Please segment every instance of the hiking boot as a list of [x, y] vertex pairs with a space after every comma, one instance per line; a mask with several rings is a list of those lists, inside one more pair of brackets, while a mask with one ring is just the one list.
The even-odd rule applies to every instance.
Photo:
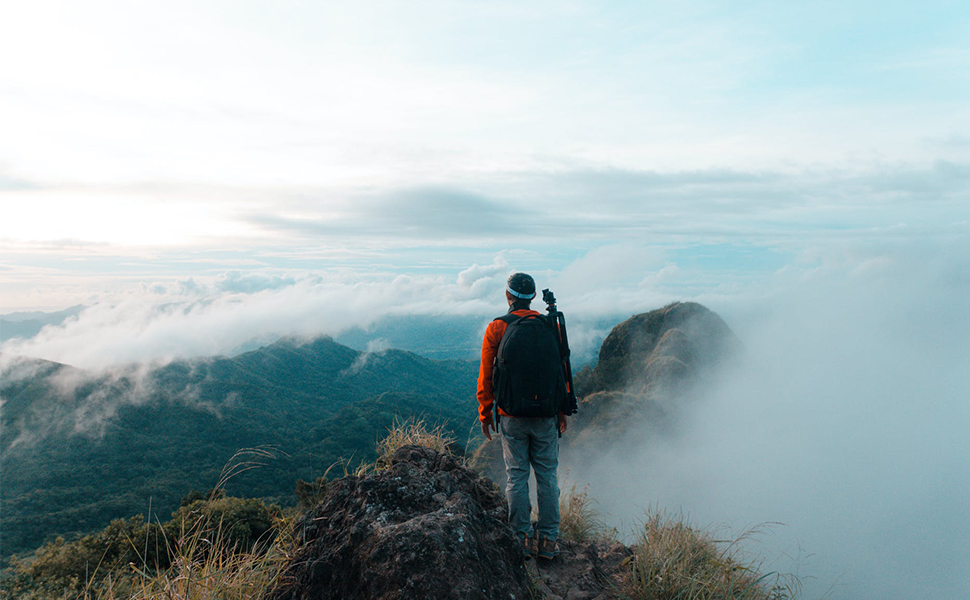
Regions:
[[546, 560], [551, 560], [557, 556], [560, 551], [557, 541], [548, 539], [544, 537], [540, 537], [538, 543], [537, 557]]
[[538, 546], [536, 538], [532, 536], [526, 535], [523, 539], [523, 548], [527, 559], [535, 558], [538, 551]]

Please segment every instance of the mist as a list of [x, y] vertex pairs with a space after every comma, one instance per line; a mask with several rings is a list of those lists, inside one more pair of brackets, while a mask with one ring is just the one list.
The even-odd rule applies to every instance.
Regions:
[[[229, 271], [207, 281], [193, 278], [170, 284], [148, 284], [103, 300], [56, 325], [45, 326], [35, 337], [10, 339], [0, 347], [4, 354], [45, 359], [95, 371], [112, 371], [119, 365], [148, 362], [159, 365], [176, 359], [234, 354], [286, 338], [311, 339], [325, 335], [336, 336], [353, 328], [370, 329], [383, 319], [406, 316], [458, 316], [481, 321], [481, 331], [492, 318], [506, 311], [504, 289], [507, 276], [516, 269], [505, 253], [498, 253], [488, 265], [473, 264], [450, 277], [422, 275], [307, 274], [284, 277], [265, 273]], [[651, 261], [641, 261], [634, 269], [628, 265], [642, 252], [637, 246], [619, 246], [608, 252], [594, 251], [560, 272], [533, 272], [541, 288], [552, 285], [565, 303], [561, 307], [569, 313], [574, 354], [591, 358], [608, 330], [602, 323], [603, 315], [629, 316], [675, 298], [670, 293], [643, 290], [639, 280], [664, 267]], [[602, 257], [612, 264], [624, 258], [627, 265], [622, 271], [597, 280], [616, 291], [612, 293], [582, 283]], [[476, 358], [481, 339], [469, 340], [469, 359]]]
[[728, 528], [721, 538], [772, 522], [747, 549], [765, 558], [764, 570], [794, 573], [803, 579], [805, 598], [967, 598], [970, 594], [969, 518], [970, 400], [970, 271], [967, 256], [900, 253], [877, 260], [862, 260], [851, 269], [818, 268], [746, 307], [717, 306], [746, 346], [744, 356], [681, 401], [677, 430], [606, 456], [570, 476], [589, 483], [608, 522], [631, 536], [647, 509], [656, 508], [688, 518], [694, 525]]

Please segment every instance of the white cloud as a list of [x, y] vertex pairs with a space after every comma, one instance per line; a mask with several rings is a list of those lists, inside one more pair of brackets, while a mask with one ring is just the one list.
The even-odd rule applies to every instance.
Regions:
[[877, 283], [891, 280], [901, 268], [927, 269], [913, 261], [917, 255], [931, 264], [934, 256], [955, 257], [966, 250], [966, 234], [937, 239], [879, 238], [865, 242], [822, 238], [800, 253], [784, 256], [779, 269], [735, 266], [731, 247], [672, 247], [663, 252], [630, 243], [596, 247], [555, 269], [544, 256], [507, 250], [493, 255], [491, 262], [452, 271], [458, 275], [376, 273], [351, 269], [300, 273], [265, 268], [247, 271], [234, 270], [153, 284], [136, 283], [105, 294], [80, 315], [59, 327], [48, 327], [32, 340], [8, 342], [3, 351], [84, 366], [231, 353], [255, 340], [270, 341], [281, 336], [312, 337], [325, 334], [336, 335], [354, 326], [365, 328], [389, 315], [466, 315], [484, 318], [504, 312], [504, 283], [511, 271], [530, 271], [540, 288], [551, 287], [575, 331], [576, 352], [594, 352], [604, 317], [624, 318], [677, 300], [694, 300], [704, 303], [737, 323], [761, 316], [752, 307], [821, 277]]
[[820, 597], [831, 587], [833, 598], [961, 597], [967, 587], [962, 575], [970, 568], [964, 547], [968, 529], [963, 499], [970, 490], [970, 478], [961, 461], [970, 450], [964, 430], [970, 416], [965, 398], [970, 381], [970, 324], [965, 299], [970, 296], [970, 278], [952, 276], [969, 268], [966, 240], [942, 253], [934, 245], [884, 248], [876, 253], [855, 249], [819, 268], [806, 268], [796, 280], [783, 273], [767, 295], [746, 297], [747, 317], [727, 319], [745, 344], [745, 357], [685, 403], [676, 434], [656, 438], [639, 450], [624, 445], [622, 452], [572, 475], [594, 482], [592, 492], [613, 521], [632, 528], [650, 505], [685, 513], [695, 524], [728, 524], [736, 531], [767, 521], [784, 522], [761, 540], [772, 570], [798, 570], [806, 579], [805, 597]]
[[[87, 366], [231, 352], [253, 339], [333, 333], [395, 314], [464, 314], [485, 317], [502, 311], [504, 278], [513, 270], [527, 270], [556, 292], [573, 328], [573, 342], [589, 351], [602, 332], [597, 317], [638, 313], [676, 299], [700, 300], [744, 327], [767, 317], [785, 323], [791, 306], [833, 308], [833, 297], [859, 302], [859, 290], [886, 286], [906, 301], [944, 280], [965, 286], [967, 265], [955, 259], [933, 279], [919, 279], [938, 266], [931, 258], [966, 256], [970, 228], [967, 87], [951, 75], [967, 60], [966, 10], [957, 2], [893, 7], [847, 4], [834, 20], [827, 7], [778, 3], [751, 10], [716, 2], [665, 4], [380, 2], [376, 5], [290, 2], [169, 2], [162, 6], [104, 0], [84, 3], [40, 0], [10, 4], [0, 22], [0, 55], [19, 57], [0, 64], [0, 202], [0, 268], [5, 308], [61, 308], [82, 302], [91, 306], [77, 318], [2, 349]], [[862, 333], [901, 304], [889, 293], [871, 299], [873, 311], [848, 305]], [[943, 332], [901, 308], [897, 328], [927, 327], [952, 343], [961, 323]], [[961, 301], [947, 296], [927, 309], [959, 321]], [[911, 272], [910, 286], [892, 286]]]
[[353, 375], [358, 373], [367, 366], [370, 361], [375, 355], [379, 356], [387, 352], [390, 348], [389, 342], [382, 338], [368, 341], [365, 351], [359, 354], [354, 361], [345, 371], [346, 374]]
[[43, 358], [82, 367], [99, 368], [120, 363], [167, 360], [182, 357], [228, 354], [254, 340], [270, 341], [282, 336], [306, 338], [337, 334], [357, 325], [364, 328], [388, 315], [491, 314], [505, 303], [500, 288], [509, 271], [503, 256], [497, 256], [491, 266], [470, 268], [460, 279], [464, 284], [449, 283], [438, 277], [400, 276], [388, 279], [351, 282], [308, 276], [299, 279], [263, 274], [244, 276], [232, 272], [220, 275], [210, 285], [190, 279], [175, 285], [133, 290], [117, 302], [93, 305], [60, 326], [48, 326], [31, 340], [12, 340], [3, 346], [4, 353]]
[[[206, 182], [224, 185], [287, 185], [398, 186], [521, 169], [542, 170], [570, 165], [673, 171], [731, 167], [743, 170], [901, 160], [919, 162], [964, 155], [926, 146], [925, 139], [966, 135], [966, 90], [928, 57], [941, 55], [953, 65], [966, 58], [966, 45], [942, 10], [895, 48], [874, 28], [928, 18], [914, 7], [873, 21], [856, 16], [863, 35], [846, 41], [831, 20], [803, 7], [712, 10], [708, 2], [662, 5], [541, 4], [524, 8], [510, 4], [443, 6], [436, 2], [381, 2], [380, 8], [281, 2], [272, 7], [235, 3], [169, 2], [164, 8], [121, 2], [74, 3], [37, 1], [10, 8], [0, 26], [0, 53], [22, 59], [3, 63], [0, 121], [6, 134], [0, 156], [16, 173], [49, 183], [70, 181], [112, 185], [128, 182]], [[870, 57], [888, 55], [897, 63], [895, 94], [887, 94]], [[935, 94], [911, 94], [931, 82]], [[940, 33], [952, 35], [952, 42], [940, 49]]]
[[291, 277], [260, 273], [243, 273], [235, 270], [224, 273], [216, 278], [215, 287], [221, 291], [237, 293], [253, 293], [265, 290], [279, 289], [296, 285], [296, 280]]
[[623, 243], [597, 247], [563, 269], [554, 282], [557, 293], [579, 295], [598, 291], [612, 294], [640, 280], [656, 268], [657, 263], [661, 258], [660, 252], [641, 244]]
[[475, 264], [459, 273], [457, 283], [459, 289], [466, 291], [469, 297], [483, 297], [487, 293], [496, 293], [503, 289], [506, 280], [512, 271], [505, 257], [499, 253], [491, 264], [482, 266]]

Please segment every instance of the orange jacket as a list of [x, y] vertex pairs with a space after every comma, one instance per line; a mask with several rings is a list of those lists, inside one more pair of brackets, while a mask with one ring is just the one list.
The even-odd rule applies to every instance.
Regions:
[[[500, 343], [509, 324], [501, 320], [494, 320], [488, 325], [483, 339], [482, 348], [480, 370], [478, 379], [477, 396], [479, 403], [479, 418], [483, 423], [492, 414], [494, 399], [492, 384], [493, 363]], [[520, 309], [512, 312], [515, 316], [539, 315], [539, 312], [528, 309]], [[499, 409], [500, 416], [510, 417], [505, 412]]]

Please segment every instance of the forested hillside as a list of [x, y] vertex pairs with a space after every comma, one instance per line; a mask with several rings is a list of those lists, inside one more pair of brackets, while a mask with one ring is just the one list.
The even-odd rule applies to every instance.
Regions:
[[462, 444], [475, 420], [474, 386], [477, 366], [472, 362], [430, 360], [399, 350], [363, 354], [325, 337], [308, 343], [284, 341], [236, 357], [178, 361], [157, 368], [132, 367], [108, 373], [91, 373], [56, 363], [4, 356], [0, 396], [3, 400], [0, 463], [2, 471], [2, 556], [31, 549], [54, 536], [89, 531], [104, 526], [112, 519], [151, 511], [166, 519], [188, 491], [209, 489], [218, 482], [221, 470], [240, 448], [266, 447], [272, 456], [260, 459], [261, 467], [241, 473], [229, 482], [227, 492], [241, 496], [270, 498], [288, 504], [296, 479], [313, 480], [341, 458], [353, 463], [372, 458], [374, 442], [398, 416], [424, 415], [445, 422]]

